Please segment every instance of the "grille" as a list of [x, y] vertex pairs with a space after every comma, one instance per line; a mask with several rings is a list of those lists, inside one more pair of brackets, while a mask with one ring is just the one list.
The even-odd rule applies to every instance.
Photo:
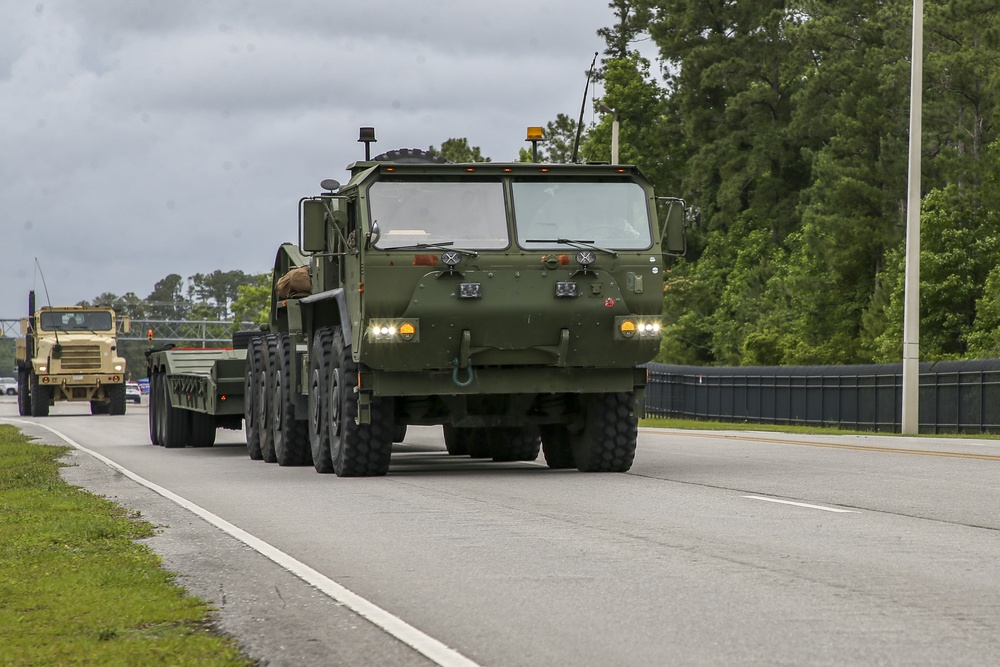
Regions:
[[61, 356], [61, 369], [69, 371], [99, 371], [101, 368], [101, 353], [99, 345], [81, 345], [79, 346], [63, 346]]

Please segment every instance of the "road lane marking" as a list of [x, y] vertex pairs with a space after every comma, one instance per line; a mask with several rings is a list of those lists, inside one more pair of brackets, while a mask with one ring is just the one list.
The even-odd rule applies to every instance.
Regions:
[[773, 444], [783, 444], [884, 453], [892, 453], [981, 460], [994, 461], [1000, 461], [1000, 455], [994, 455], [913, 449], [831, 443], [774, 438], [715, 434], [696, 433], [683, 430], [642, 427], [642, 432], [676, 435], [682, 435], [686, 437], [768, 443]]
[[319, 590], [337, 602], [358, 614], [442, 667], [480, 667], [480, 665], [390, 613], [266, 542], [252, 535], [203, 508], [172, 492], [136, 474], [104, 456], [79, 444], [71, 438], [57, 430], [37, 422], [6, 418], [2, 421], [34, 425], [49, 431], [76, 449], [88, 454], [129, 478], [182, 507], [253, 549]]
[[792, 501], [753, 495], [744, 495], [743, 498], [758, 500], [775, 503], [797, 506], [805, 508], [814, 509], [838, 513], [860, 513], [860, 511], [822, 506], [818, 505]]

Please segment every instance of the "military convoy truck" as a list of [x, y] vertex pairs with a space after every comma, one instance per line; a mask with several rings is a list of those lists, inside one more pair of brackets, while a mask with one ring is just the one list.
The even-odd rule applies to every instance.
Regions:
[[112, 308], [70, 306], [35, 308], [35, 294], [30, 291], [28, 301], [29, 316], [21, 320], [21, 337], [16, 340], [15, 361], [17, 372], [19, 413], [23, 416], [47, 416], [51, 405], [58, 401], [89, 402], [92, 414], [124, 415], [126, 410], [125, 380], [126, 376], [126, 360], [117, 353], [117, 337], [119, 325], [126, 334], [130, 329], [130, 320], [126, 317], [119, 321]]
[[[349, 182], [322, 181], [323, 192], [299, 201], [298, 242], [281, 245], [274, 261], [270, 323], [230, 356], [213, 360], [211, 351], [151, 351], [147, 368], [156, 394], [150, 408], [151, 440], [170, 446], [206, 443], [193, 433], [194, 413], [213, 415], [219, 424], [232, 424], [236, 369], [242, 363], [242, 405], [249, 457], [286, 465], [313, 465], [318, 472], [347, 476], [382, 476], [388, 471], [393, 443], [404, 438], [407, 425], [441, 425], [447, 453], [501, 461], [534, 460], [542, 450], [548, 467], [622, 473], [632, 465], [647, 376], [643, 365], [659, 351], [663, 272], [670, 256], [684, 252], [685, 204], [678, 198], [657, 198], [649, 181], [634, 166], [601, 164], [478, 163], [453, 164], [419, 150], [403, 149], [368, 158], [375, 130], [362, 127], [367, 159], [349, 165]], [[179, 372], [183, 357], [190, 371]]]

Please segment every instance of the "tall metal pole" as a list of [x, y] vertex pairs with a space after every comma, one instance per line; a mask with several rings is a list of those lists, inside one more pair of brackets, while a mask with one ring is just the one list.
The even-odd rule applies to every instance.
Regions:
[[920, 218], [922, 103], [923, 15], [923, 0], [914, 0], [913, 6], [910, 98], [910, 110], [908, 184], [904, 303], [902, 415], [901, 430], [904, 435], [916, 435], [919, 430], [919, 318]]

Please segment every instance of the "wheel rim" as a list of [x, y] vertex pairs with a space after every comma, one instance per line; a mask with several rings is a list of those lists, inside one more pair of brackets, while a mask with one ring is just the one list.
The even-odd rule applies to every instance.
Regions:
[[341, 373], [339, 367], [331, 372], [331, 389], [329, 398], [328, 409], [330, 417], [330, 422], [331, 438], [339, 437], [341, 433]]
[[321, 425], [322, 423], [322, 408], [320, 374], [319, 368], [313, 370], [311, 380], [310, 391], [314, 399], [308, 402], [311, 434], [315, 438], [319, 438], [322, 431]]

